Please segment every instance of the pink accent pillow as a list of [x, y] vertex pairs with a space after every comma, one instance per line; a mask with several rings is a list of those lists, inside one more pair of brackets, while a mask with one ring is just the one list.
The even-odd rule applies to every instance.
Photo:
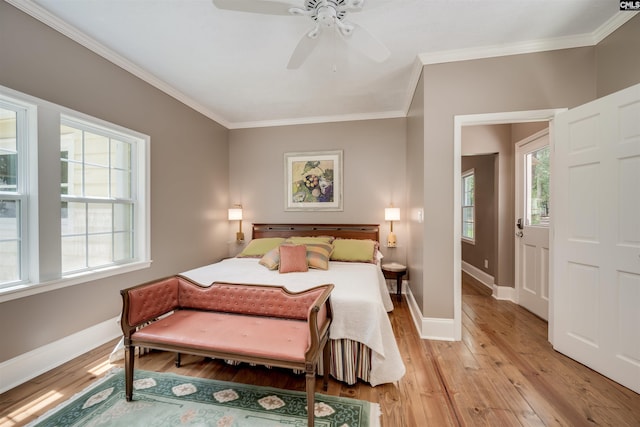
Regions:
[[280, 260], [279, 271], [280, 273], [299, 272], [308, 272], [308, 265], [306, 255], [307, 253], [305, 245], [280, 245]]

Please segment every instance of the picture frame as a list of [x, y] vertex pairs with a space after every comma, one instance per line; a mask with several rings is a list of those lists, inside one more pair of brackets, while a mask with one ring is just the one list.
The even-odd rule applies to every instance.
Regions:
[[343, 187], [343, 150], [333, 150], [331, 151], [299, 152], [284, 153], [285, 191], [285, 211], [343, 211], [342, 193]]

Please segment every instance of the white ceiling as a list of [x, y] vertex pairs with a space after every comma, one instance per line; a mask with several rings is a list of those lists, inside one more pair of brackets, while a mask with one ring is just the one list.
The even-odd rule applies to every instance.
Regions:
[[[263, 15], [217, 9], [210, 0], [6, 0], [229, 128], [237, 128], [328, 121], [405, 116], [422, 64], [581, 46], [594, 45], [633, 15], [629, 12], [619, 12], [618, 0], [366, 0], [362, 11], [348, 14], [347, 19], [365, 28], [392, 52], [387, 62], [376, 63], [351, 47], [348, 42], [330, 32], [323, 33], [321, 43], [298, 70], [286, 69], [290, 56], [302, 35], [312, 27], [308, 17]], [[301, 6], [303, 0], [284, 0]]]

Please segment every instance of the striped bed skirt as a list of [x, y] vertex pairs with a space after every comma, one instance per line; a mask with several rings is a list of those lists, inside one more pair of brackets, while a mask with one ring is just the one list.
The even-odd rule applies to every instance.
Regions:
[[[371, 365], [371, 349], [359, 342], [346, 339], [339, 339], [335, 340], [331, 339], [330, 342], [331, 349], [330, 354], [330, 375], [336, 379], [349, 385], [355, 384], [359, 379], [368, 383]], [[324, 372], [321, 365], [318, 368], [320, 375]], [[322, 359], [319, 365], [322, 364]]]
[[[371, 358], [371, 349], [365, 345], [359, 342], [347, 339], [330, 339], [330, 375], [336, 379], [349, 385], [355, 384], [359, 379], [368, 383], [370, 378]], [[318, 363], [317, 374], [323, 376], [324, 370], [322, 356]], [[232, 365], [238, 365], [242, 363], [234, 360], [225, 360], [226, 363]], [[293, 372], [297, 374], [304, 374], [305, 370], [298, 370], [294, 369]]]

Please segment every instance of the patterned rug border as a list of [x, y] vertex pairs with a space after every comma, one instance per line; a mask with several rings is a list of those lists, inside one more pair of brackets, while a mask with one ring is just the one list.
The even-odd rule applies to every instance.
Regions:
[[[363, 400], [316, 393], [316, 421], [322, 421], [321, 425], [341, 427], [380, 427], [380, 421], [381, 413], [379, 404]], [[274, 387], [246, 384], [208, 378], [195, 377], [167, 372], [136, 370], [134, 377], [134, 401], [136, 401], [136, 393], [141, 394], [148, 391], [146, 385], [142, 384], [138, 390], [136, 382], [144, 381], [150, 378], [158, 379], [179, 384], [173, 389], [189, 385], [191, 382], [205, 384], [209, 387], [217, 389], [224, 393], [231, 389], [237, 390], [242, 393], [277, 395], [297, 401], [297, 405], [293, 404], [289, 407], [297, 407], [300, 411], [300, 405], [306, 404], [306, 392], [276, 388]], [[95, 399], [96, 393], [100, 387], [115, 377], [122, 377], [121, 383], [123, 389], [124, 373], [123, 368], [114, 367], [81, 391], [77, 393], [28, 424], [27, 427], [55, 425], [46, 422], [52, 417], [72, 405], [77, 405], [81, 399], [88, 401]], [[368, 417], [357, 424], [337, 424], [329, 419], [318, 418], [326, 415], [318, 414], [325, 409], [332, 411], [332, 406], [343, 406], [348, 404], [354, 406], [361, 406]], [[208, 403], [188, 396], [195, 392], [187, 388], [182, 395], [174, 390], [171, 399], [179, 399], [192, 400], [200, 404]], [[261, 402], [262, 409], [247, 407], [245, 399], [241, 399], [242, 406], [238, 406], [240, 411], [263, 411], [267, 409]], [[281, 416], [299, 418], [303, 416], [299, 413], [282, 413]], [[216, 401], [211, 406], [226, 404], [229, 402], [221, 400], [213, 394]], [[276, 414], [279, 407], [267, 408]], [[108, 394], [105, 398], [99, 397], [100, 401], [108, 399]], [[122, 400], [124, 401], [123, 390], [117, 391], [122, 394]], [[306, 425], [306, 411], [304, 417], [304, 425]], [[105, 392], [101, 391], [96, 394], [101, 395]]]

